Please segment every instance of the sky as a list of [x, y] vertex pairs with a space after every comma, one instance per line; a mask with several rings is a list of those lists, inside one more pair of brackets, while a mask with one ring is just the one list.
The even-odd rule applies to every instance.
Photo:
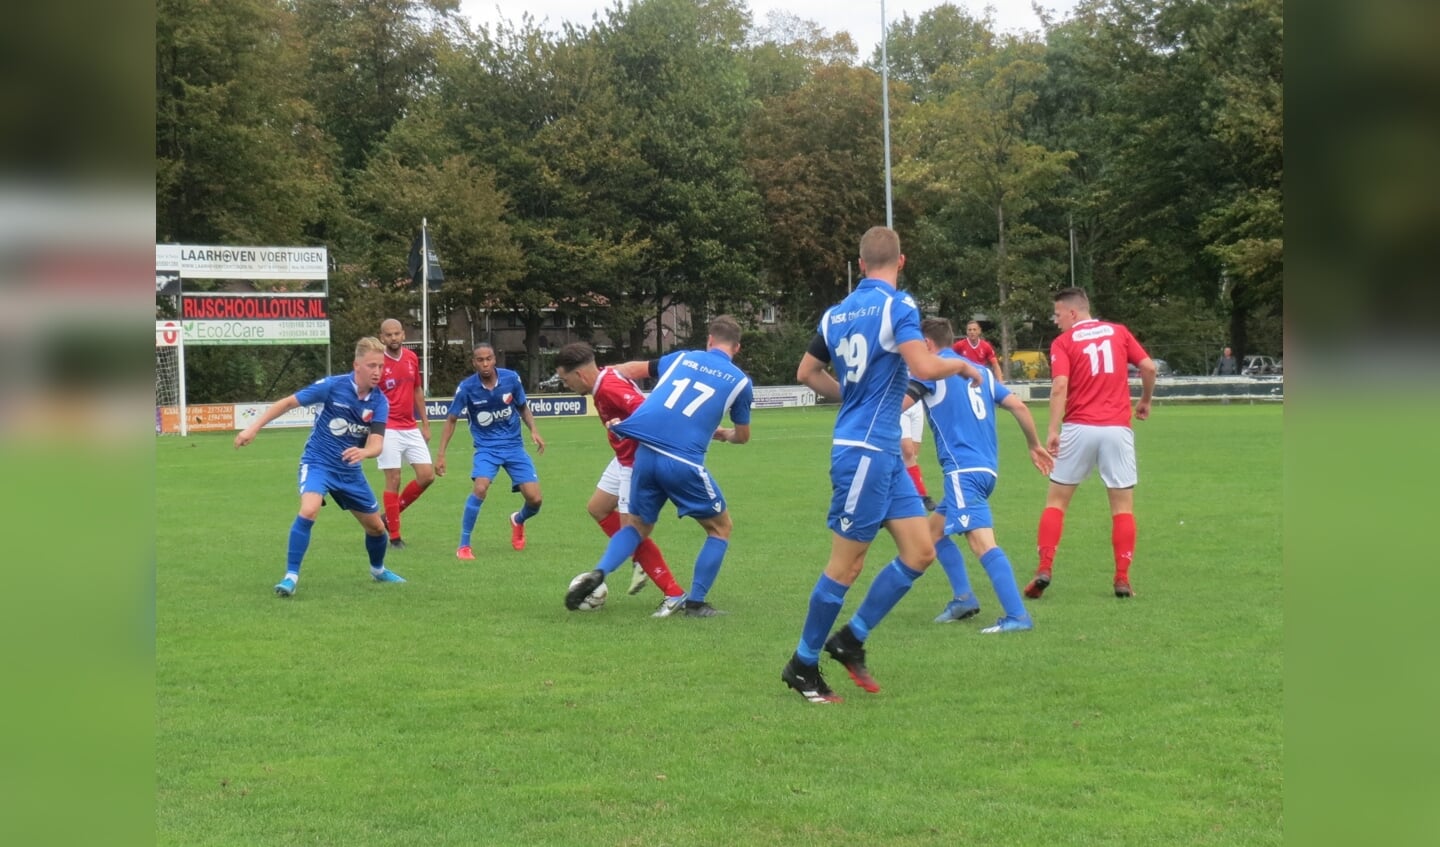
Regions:
[[[848, 31], [856, 42], [862, 61], [872, 54], [881, 37], [881, 0], [747, 0], [754, 22], [762, 26], [771, 10], [783, 11], [814, 22], [831, 32]], [[538, 23], [548, 20], [553, 27], [566, 20], [588, 26], [593, 15], [613, 5], [613, 0], [461, 0], [461, 12], [478, 24], [489, 24], [501, 19], [518, 20], [527, 10]], [[954, 4], [976, 16], [981, 16], [987, 5], [993, 8], [996, 28], [1000, 32], [1039, 31], [1039, 20], [1031, 9], [1032, 0], [953, 0]], [[943, 4], [940, 0], [885, 0], [885, 17], [892, 23], [905, 14], [916, 20], [926, 10]], [[1055, 11], [1058, 19], [1074, 8], [1077, 0], [1037, 0], [1042, 7]]]

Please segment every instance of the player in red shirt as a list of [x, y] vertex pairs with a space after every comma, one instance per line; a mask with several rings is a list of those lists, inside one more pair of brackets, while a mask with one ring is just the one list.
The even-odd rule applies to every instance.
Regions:
[[1116, 597], [1127, 598], [1134, 594], [1127, 575], [1133, 558], [1136, 533], [1133, 511], [1133, 490], [1137, 480], [1127, 363], [1139, 366], [1142, 392], [1133, 415], [1143, 421], [1149, 416], [1157, 370], [1154, 362], [1124, 325], [1092, 319], [1087, 294], [1080, 288], [1065, 288], [1054, 296], [1054, 320], [1062, 332], [1051, 344], [1052, 387], [1046, 449], [1056, 458], [1037, 535], [1039, 564], [1036, 576], [1024, 589], [1025, 596], [1038, 600], [1051, 582], [1054, 557], [1062, 534], [1064, 515], [1077, 486], [1097, 467], [1107, 491], [1112, 517], [1112, 543], [1115, 565], [1113, 588]]
[[[404, 346], [405, 332], [400, 320], [388, 319], [381, 324], [380, 339], [385, 346], [384, 365], [380, 386], [390, 404], [390, 421], [387, 426], [383, 448], [377, 463], [384, 475], [384, 513], [392, 549], [402, 549], [406, 546], [401, 536], [400, 513], [416, 501], [436, 478], [429, 449], [430, 431], [418, 356]], [[415, 477], [401, 492], [402, 464], [412, 465]]]
[[1004, 382], [994, 347], [983, 338], [980, 324], [972, 319], [966, 326], [966, 335], [955, 342], [951, 349], [958, 354], [976, 364], [989, 367], [997, 382]]
[[[597, 368], [593, 348], [583, 342], [574, 342], [562, 348], [556, 357], [556, 372], [570, 391], [593, 396], [596, 410], [615, 456], [607, 467], [587, 505], [587, 511], [609, 537], [615, 535], [629, 516], [630, 479], [638, 441], [622, 437], [609, 428], [611, 423], [628, 418], [644, 400], [644, 395], [633, 381], [612, 368]], [[668, 617], [682, 607], [687, 594], [676, 582], [657, 545], [647, 536], [635, 551], [634, 559], [639, 570], [631, 584], [629, 594], [637, 594], [644, 586], [647, 576], [666, 594], [653, 616]]]

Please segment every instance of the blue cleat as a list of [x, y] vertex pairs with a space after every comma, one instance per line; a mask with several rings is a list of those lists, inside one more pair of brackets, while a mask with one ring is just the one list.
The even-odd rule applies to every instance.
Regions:
[[290, 597], [295, 593], [297, 585], [295, 580], [292, 576], [288, 575], [273, 587], [276, 595], [282, 597]]
[[946, 623], [964, 620], [978, 614], [981, 608], [977, 600], [972, 594], [968, 594], [963, 597], [951, 600], [939, 616], [934, 619], [934, 623]]
[[1028, 616], [1021, 618], [1006, 616], [998, 619], [995, 625], [984, 628], [979, 632], [989, 634], [998, 633], [1028, 631], [1033, 630], [1033, 620]]
[[403, 583], [407, 581], [404, 578], [389, 569], [384, 569], [378, 572], [372, 571], [372, 576], [375, 581], [385, 583]]

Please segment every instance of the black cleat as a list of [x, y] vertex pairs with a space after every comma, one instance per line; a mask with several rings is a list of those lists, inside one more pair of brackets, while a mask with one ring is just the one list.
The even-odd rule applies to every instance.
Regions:
[[692, 601], [686, 600], [682, 610], [682, 614], [687, 617], [710, 617], [728, 614], [727, 612], [718, 609], [704, 601]]
[[937, 505], [932, 497], [927, 494], [922, 499], [923, 504], [927, 512], [935, 512]]
[[1114, 593], [1117, 598], [1131, 598], [1134, 593], [1132, 588], [1129, 583], [1127, 578], [1116, 578], [1113, 585]]
[[836, 694], [825, 682], [819, 671], [818, 666], [806, 666], [799, 662], [798, 658], [793, 657], [782, 669], [781, 679], [808, 702], [818, 704], [842, 702], [842, 698]]
[[577, 610], [585, 599], [600, 585], [604, 583], [606, 574], [598, 568], [582, 575], [567, 592], [564, 602], [567, 609], [573, 611]]
[[865, 648], [847, 624], [829, 638], [823, 647], [830, 656], [845, 667], [855, 684], [870, 693], [879, 692], [879, 686], [868, 670], [865, 663]]
[[401, 550], [406, 549], [407, 545], [402, 538], [396, 537], [389, 540], [389, 548], [395, 550]]
[[1051, 575], [1049, 571], [1039, 571], [1033, 580], [1024, 587], [1023, 593], [1026, 598], [1033, 599], [1040, 599], [1045, 591], [1051, 583]]

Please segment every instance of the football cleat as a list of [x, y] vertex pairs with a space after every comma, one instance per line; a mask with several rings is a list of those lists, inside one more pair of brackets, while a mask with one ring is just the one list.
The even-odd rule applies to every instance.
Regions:
[[598, 568], [583, 574], [567, 592], [564, 602], [566, 608], [571, 611], [578, 610], [585, 599], [600, 585], [605, 581], [606, 574]]
[[383, 569], [378, 572], [372, 570], [372, 577], [376, 582], [389, 583], [403, 583], [407, 581], [404, 578], [389, 569]]
[[665, 597], [662, 601], [657, 609], [652, 615], [652, 617], [659, 618], [669, 617], [682, 609], [688, 595], [683, 593], [673, 597]]
[[1047, 570], [1038, 571], [1034, 579], [1026, 585], [1023, 591], [1024, 596], [1030, 599], [1040, 599], [1045, 591], [1051, 583], [1051, 573]]
[[644, 588], [648, 581], [648, 577], [637, 561], [633, 566], [631, 581], [627, 593], [630, 595], [636, 595]]
[[683, 616], [690, 617], [705, 618], [729, 614], [726, 612], [718, 609], [704, 601], [699, 601], [685, 600], [683, 608]]
[[403, 539], [397, 536], [389, 539], [389, 546], [391, 550], [404, 550], [407, 546]]
[[869, 672], [865, 662], [866, 655], [864, 645], [854, 635], [847, 623], [825, 642], [824, 649], [833, 658], [845, 667], [855, 684], [871, 694], [880, 691], [878, 683]]
[[800, 663], [797, 658], [792, 657], [782, 670], [781, 680], [808, 702], [818, 704], [843, 702], [842, 698], [834, 692], [825, 682], [817, 666], [807, 666]]
[[935, 512], [937, 505], [931, 496], [927, 494], [922, 497], [922, 502], [927, 512]]
[[1033, 622], [1028, 616], [1021, 618], [1006, 616], [998, 619], [995, 625], [981, 629], [981, 633], [990, 634], [1012, 632], [1028, 631], [1033, 629]]
[[518, 512], [511, 514], [510, 518], [511, 528], [511, 543], [513, 549], [519, 551], [524, 549], [526, 545], [526, 540], [524, 526], [522, 523], [517, 522]]
[[1131, 598], [1135, 593], [1129, 583], [1127, 578], [1116, 578], [1113, 585], [1114, 593], [1117, 598]]
[[474, 560], [475, 558], [472, 548], [468, 545], [465, 545], [458, 548], [456, 552], [457, 559], [464, 560]]
[[276, 595], [282, 597], [290, 597], [295, 593], [297, 586], [296, 580], [292, 576], [287, 574], [274, 588]]
[[934, 623], [946, 623], [964, 620], [978, 614], [981, 609], [977, 599], [970, 593], [961, 598], [952, 599], [941, 613], [934, 619]]

